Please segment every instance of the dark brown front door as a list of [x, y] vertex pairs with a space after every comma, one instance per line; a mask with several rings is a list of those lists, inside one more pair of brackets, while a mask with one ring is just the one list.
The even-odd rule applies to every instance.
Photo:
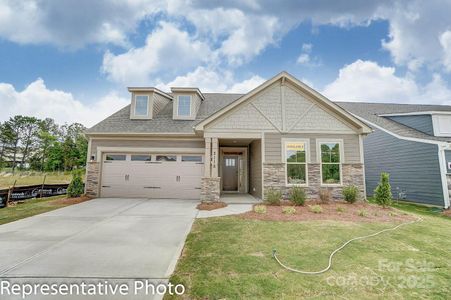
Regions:
[[226, 191], [238, 191], [238, 156], [236, 155], [225, 155], [223, 158], [222, 170], [223, 182], [223, 190]]

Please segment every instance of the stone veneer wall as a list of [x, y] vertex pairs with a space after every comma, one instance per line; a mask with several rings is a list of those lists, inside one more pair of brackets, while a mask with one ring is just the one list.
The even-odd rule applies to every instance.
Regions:
[[203, 177], [201, 181], [201, 195], [200, 197], [201, 201], [205, 201], [209, 202], [214, 201], [219, 201], [220, 197], [220, 177], [208, 178], [210, 177]]
[[86, 195], [91, 197], [95, 197], [99, 196], [98, 194], [99, 190], [100, 168], [100, 163], [96, 162], [88, 162], [87, 165], [86, 178], [85, 189], [85, 193]]
[[[281, 191], [285, 199], [288, 199], [291, 188], [285, 186], [285, 163], [263, 163], [264, 188], [265, 194], [268, 189], [277, 189]], [[305, 187], [306, 194], [309, 199], [319, 199], [319, 190], [323, 188], [329, 188], [332, 192], [332, 198], [336, 200], [343, 199], [342, 194], [342, 187], [325, 187], [321, 187], [320, 169], [320, 163], [308, 163], [308, 187]], [[354, 185], [358, 187], [360, 191], [360, 198], [366, 199], [366, 195], [364, 181], [364, 168], [363, 164], [342, 164], [343, 186]]]

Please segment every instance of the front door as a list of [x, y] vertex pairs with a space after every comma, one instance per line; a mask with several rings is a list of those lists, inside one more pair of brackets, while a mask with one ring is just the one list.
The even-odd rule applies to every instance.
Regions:
[[226, 191], [238, 191], [238, 169], [239, 171], [238, 156], [236, 155], [225, 155], [223, 158], [222, 174], [223, 176], [223, 190]]

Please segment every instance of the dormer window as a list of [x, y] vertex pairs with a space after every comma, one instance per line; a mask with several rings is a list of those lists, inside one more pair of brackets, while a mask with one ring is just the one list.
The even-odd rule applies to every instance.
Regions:
[[141, 116], [143, 117], [148, 116], [149, 108], [148, 109], [149, 101], [149, 96], [147, 95], [136, 95], [135, 98], [135, 104], [134, 115], [137, 116]]
[[191, 116], [191, 96], [189, 95], [179, 95], [178, 98], [178, 104], [177, 111], [177, 115], [181, 117], [187, 117]]

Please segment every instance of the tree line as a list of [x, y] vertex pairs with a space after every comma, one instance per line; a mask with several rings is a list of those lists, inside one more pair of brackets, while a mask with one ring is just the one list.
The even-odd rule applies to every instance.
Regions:
[[17, 115], [4, 122], [0, 123], [0, 169], [6, 168], [10, 168], [13, 173], [18, 169], [23, 170], [27, 169], [41, 171], [66, 171], [84, 167], [86, 163], [87, 149], [87, 140], [83, 133], [86, 128], [81, 124], [77, 123], [60, 125], [56, 124], [52, 118], [40, 119], [34, 117]]

